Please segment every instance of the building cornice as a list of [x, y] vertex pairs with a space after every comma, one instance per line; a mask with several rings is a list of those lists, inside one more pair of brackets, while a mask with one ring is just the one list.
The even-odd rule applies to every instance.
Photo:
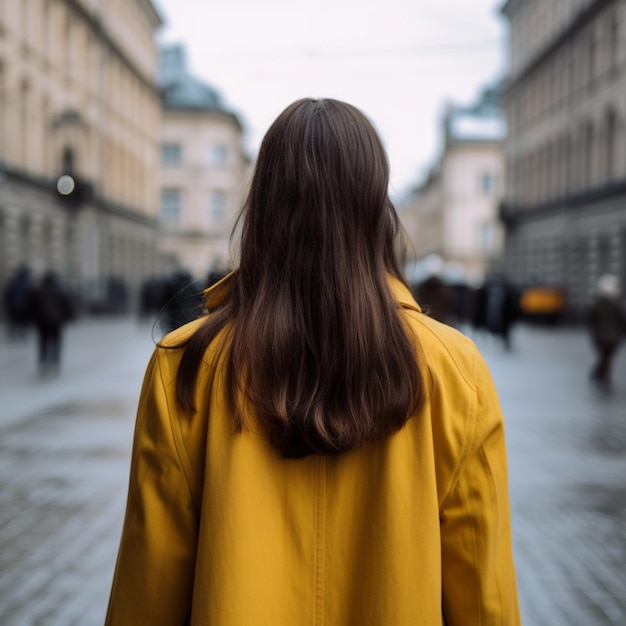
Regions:
[[155, 29], [163, 25], [164, 21], [162, 17], [157, 10], [153, 3], [149, 0], [137, 0], [139, 6], [143, 9], [147, 16], [151, 21], [153, 26]]
[[480, 147], [492, 147], [497, 148], [503, 146], [505, 138], [496, 140], [492, 139], [482, 139], [478, 138], [458, 139], [451, 138], [446, 146], [447, 149], [462, 148], [469, 147], [467, 148]]
[[[48, 194], [62, 206], [64, 200], [58, 196], [56, 189], [56, 178], [40, 177], [34, 176], [19, 169], [10, 167], [0, 161], [0, 171], [5, 179], [4, 183], [0, 181], [0, 187], [7, 182], [14, 181]], [[156, 227], [157, 223], [156, 217], [149, 216], [131, 207], [125, 206], [106, 199], [98, 194], [93, 193], [89, 199], [84, 201], [81, 205], [88, 205], [96, 207], [106, 213], [123, 217], [133, 222], [149, 226]], [[90, 181], [83, 180], [81, 181], [91, 189]], [[81, 211], [80, 204], [71, 209], [77, 211]]]
[[[103, 22], [97, 14], [91, 12], [78, 0], [66, 0], [68, 5], [90, 26], [92, 33], [120, 59], [135, 75], [143, 84], [151, 89], [158, 94], [158, 89], [154, 80], [145, 74], [114, 39], [105, 27]], [[150, 0], [140, 0], [144, 3], [151, 4]], [[156, 12], [153, 6], [153, 10]]]
[[136, 223], [156, 228], [158, 224], [157, 219], [158, 218], [147, 215], [132, 208], [106, 200], [100, 196], [96, 196], [89, 204], [90, 204], [111, 215], [115, 215]]
[[238, 116], [234, 113], [228, 111], [217, 109], [212, 109], [197, 107], [172, 106], [163, 104], [163, 110], [166, 115], [179, 115], [185, 117], [203, 117], [201, 116], [218, 117], [233, 122], [240, 132], [243, 130], [243, 126]]
[[605, 184], [543, 202], [530, 205], [516, 204], [504, 202], [500, 205], [499, 211], [501, 219], [507, 224], [511, 225], [529, 218], [540, 217], [552, 214], [561, 213], [571, 208], [575, 208], [615, 197], [626, 196], [626, 178]]
[[499, 12], [507, 17], [509, 17], [523, 5], [527, 0], [507, 0], [501, 8]]
[[[539, 52], [513, 80], [508, 80], [505, 84], [504, 91], [506, 96], [514, 90], [546, 62], [546, 60], [567, 44], [572, 38], [575, 35], [587, 26], [597, 15], [618, 0], [597, 0], [590, 5], [588, 9], [579, 13], [566, 29]], [[509, 0], [508, 4], [517, 0]]]
[[0, 160], [0, 187], [10, 181], [16, 181], [27, 184], [36, 189], [46, 192], [52, 192], [55, 188], [56, 182], [46, 177], [41, 177], [33, 176], [20, 169], [10, 166]]
[[222, 240], [230, 235], [231, 229], [213, 230], [178, 229], [159, 222], [159, 231], [162, 236], [170, 240], [176, 240], [181, 241], [185, 240], [191, 243], [199, 242], [209, 240]]

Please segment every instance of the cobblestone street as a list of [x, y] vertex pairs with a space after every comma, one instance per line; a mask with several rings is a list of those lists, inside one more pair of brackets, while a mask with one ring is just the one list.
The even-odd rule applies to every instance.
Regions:
[[520, 328], [516, 336], [514, 353], [509, 354], [478, 341], [490, 366], [499, 390], [507, 424], [514, 543], [524, 626], [583, 626], [626, 625], [626, 388], [626, 354], [622, 351], [615, 365], [615, 383], [611, 392], [599, 392], [587, 382], [593, 358], [587, 337], [576, 331], [539, 328]]
[[[0, 624], [4, 626], [59, 625], [97, 626], [103, 623], [124, 509], [134, 414], [141, 381], [152, 347], [151, 326], [127, 319], [76, 322], [66, 332], [63, 370], [58, 378], [37, 377], [34, 336], [22, 344], [8, 343], [3, 334], [0, 341]], [[610, 392], [602, 392], [589, 385], [588, 374], [593, 356], [588, 339], [581, 330], [521, 326], [514, 332], [512, 352], [506, 352], [493, 338], [478, 336], [476, 340], [491, 367], [501, 398], [507, 423], [514, 539], [524, 626], [625, 626], [626, 614], [626, 345], [622, 349], [615, 364], [615, 382]]]

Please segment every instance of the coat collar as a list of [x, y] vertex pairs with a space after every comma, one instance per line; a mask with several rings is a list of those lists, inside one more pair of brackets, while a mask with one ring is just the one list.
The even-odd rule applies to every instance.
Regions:
[[210, 311], [220, 306], [230, 293], [232, 288], [232, 283], [233, 279], [236, 274], [236, 270], [228, 274], [217, 282], [212, 285], [208, 288], [204, 290], [203, 294], [206, 308]]
[[[232, 288], [232, 281], [236, 274], [235, 270], [204, 291], [205, 306], [209, 310], [215, 309], [222, 304], [229, 294]], [[416, 302], [409, 289], [400, 279], [388, 274], [388, 284], [391, 294], [401, 307], [413, 310], [417, 312], [421, 312], [421, 308]]]
[[399, 279], [389, 274], [387, 275], [388, 281], [388, 285], [391, 293], [401, 307], [421, 313], [422, 312], [421, 308], [414, 298], [406, 284]]

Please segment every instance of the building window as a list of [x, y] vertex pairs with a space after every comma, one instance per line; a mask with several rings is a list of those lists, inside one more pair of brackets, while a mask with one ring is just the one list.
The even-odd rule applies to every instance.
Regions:
[[536, 200], [541, 201], [545, 200], [546, 190], [547, 173], [546, 171], [547, 161], [546, 146], [542, 146], [537, 153], [537, 191]]
[[73, 42], [74, 31], [73, 24], [73, 17], [68, 6], [66, 7], [65, 22], [65, 36], [64, 49], [65, 55], [64, 64], [64, 68], [67, 72], [66, 77], [68, 82], [71, 80], [74, 74], [74, 70], [75, 52]]
[[64, 174], [69, 174], [75, 172], [75, 157], [73, 149], [69, 147], [64, 147], [62, 155], [62, 170]]
[[610, 180], [613, 178], [615, 170], [615, 157], [616, 145], [619, 143], [616, 141], [617, 125], [617, 118], [615, 112], [611, 110], [607, 113], [605, 131], [605, 155], [604, 174], [606, 179]]
[[593, 167], [594, 145], [595, 138], [594, 135], [594, 128], [592, 123], [588, 123], [584, 129], [583, 134], [582, 165], [582, 169], [580, 179], [583, 186], [592, 184], [593, 180]]
[[167, 143], [162, 145], [162, 163], [165, 165], [179, 165], [182, 160], [182, 148], [180, 144]]
[[493, 195], [495, 191], [496, 185], [496, 180], [494, 175], [490, 172], [483, 172], [480, 176], [480, 188], [481, 192], [485, 195]]
[[619, 22], [616, 13], [613, 17], [610, 28], [609, 39], [609, 66], [612, 71], [617, 68], [619, 52]]
[[574, 134], [567, 136], [565, 140], [565, 183], [567, 192], [570, 192], [576, 189], [577, 180], [576, 171], [578, 163], [578, 151], [576, 147], [577, 142]]
[[31, 43], [30, 38], [30, 26], [32, 10], [30, 6], [29, 0], [23, 0], [20, 4], [22, 13], [21, 16], [22, 40], [25, 46]]
[[30, 87], [28, 82], [25, 79], [20, 86], [20, 101], [19, 138], [18, 148], [20, 156], [20, 163], [23, 167], [27, 167], [27, 159], [29, 143], [29, 139]]
[[529, 198], [530, 202], [536, 202], [538, 193], [538, 152], [533, 152], [529, 157]]
[[621, 287], [622, 294], [626, 294], [626, 228], [621, 231], [621, 242], [620, 246], [621, 252], [621, 257], [622, 261], [621, 265], [622, 289]]
[[212, 168], [219, 168], [223, 167], [226, 163], [227, 155], [227, 150], [225, 145], [221, 144], [214, 144], [208, 148], [206, 157], [208, 166]]
[[180, 222], [182, 210], [182, 198], [180, 190], [176, 189], [165, 189], [162, 191], [161, 202], [161, 216], [163, 220], [168, 223], [173, 224]]
[[603, 274], [611, 271], [612, 267], [611, 260], [611, 239], [607, 236], [601, 236], [597, 242], [597, 268], [598, 274]]
[[595, 77], [596, 69], [597, 45], [596, 46], [595, 36], [592, 35], [588, 46], [587, 53], [587, 84], [591, 85]]
[[5, 159], [5, 146], [6, 138], [5, 121], [7, 116], [6, 111], [5, 86], [4, 67], [0, 61], [0, 156]]
[[556, 160], [557, 181], [556, 182], [556, 193], [561, 195], [567, 192], [567, 170], [568, 138], [564, 136], [558, 140], [558, 148]]
[[40, 26], [41, 30], [40, 32], [43, 42], [43, 47], [44, 57], [46, 65], [50, 63], [51, 57], [50, 23], [50, 4], [49, 0], [45, 0], [43, 8], [43, 15]]
[[486, 255], [491, 255], [495, 250], [495, 235], [494, 224], [491, 222], [485, 222], [479, 225], [478, 234], [478, 247], [481, 252]]
[[221, 192], [211, 192], [208, 197], [208, 220], [210, 226], [215, 226], [221, 223], [226, 213], [227, 203], [227, 197], [225, 193]]

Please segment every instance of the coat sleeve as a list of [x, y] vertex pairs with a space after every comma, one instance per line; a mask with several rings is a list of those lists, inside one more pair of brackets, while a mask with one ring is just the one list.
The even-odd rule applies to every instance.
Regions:
[[468, 448], [458, 472], [456, 483], [441, 509], [443, 610], [447, 626], [516, 626], [520, 624], [520, 618], [512, 550], [506, 452], [503, 420], [497, 394], [489, 372], [482, 358], [478, 357], [476, 372], [477, 399], [475, 416], [469, 416], [471, 427]]
[[184, 623], [190, 614], [197, 542], [197, 516], [193, 506], [189, 487], [177, 449], [169, 414], [166, 390], [162, 375], [158, 348], [153, 355], [147, 370], [139, 401], [133, 446], [127, 506], [106, 621], [106, 626], [128, 626], [142, 624], [173, 626]]

